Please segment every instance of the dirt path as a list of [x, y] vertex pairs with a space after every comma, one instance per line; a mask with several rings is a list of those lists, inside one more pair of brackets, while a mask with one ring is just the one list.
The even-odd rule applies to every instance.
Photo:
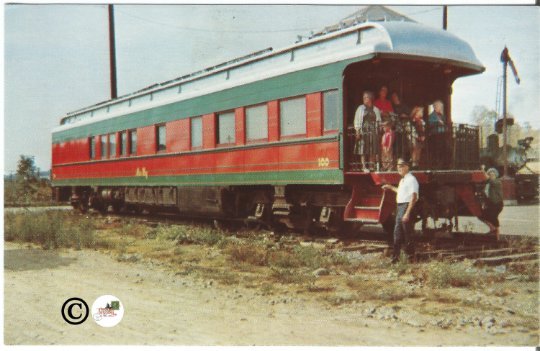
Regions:
[[[499, 334], [493, 335], [481, 329], [459, 330], [445, 330], [435, 327], [416, 328], [397, 322], [364, 318], [360, 312], [363, 306], [349, 305], [331, 308], [319, 302], [296, 296], [263, 296], [255, 289], [217, 285], [177, 275], [153, 264], [119, 262], [105, 254], [89, 250], [44, 251], [40, 249], [31, 249], [19, 244], [5, 243], [5, 316], [4, 343], [11, 344], [90, 344], [263, 345], [529, 345], [535, 345], [538, 340], [529, 333]], [[101, 328], [90, 317], [84, 324], [76, 326], [69, 325], [61, 318], [60, 309], [66, 299], [77, 296], [84, 299], [90, 306], [97, 297], [106, 294], [116, 295], [125, 307], [124, 319], [114, 328]]]

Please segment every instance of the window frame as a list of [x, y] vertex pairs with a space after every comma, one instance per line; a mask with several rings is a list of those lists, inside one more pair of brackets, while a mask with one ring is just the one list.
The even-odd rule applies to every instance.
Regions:
[[[281, 99], [278, 100], [279, 120], [279, 140], [284, 140], [295, 139], [306, 138], [308, 133], [307, 118], [307, 100], [306, 95], [297, 95], [299, 96], [294, 96]], [[300, 133], [287, 135], [282, 135], [282, 123], [283, 119], [282, 108], [282, 102], [293, 100], [297, 99], [304, 99], [304, 126], [305, 130], [304, 133]]]
[[[120, 134], [117, 142], [118, 142], [119, 155], [117, 156], [122, 157], [126, 157], [129, 155], [128, 151], [128, 131], [126, 130], [118, 133]], [[125, 137], [125, 140], [122, 138]], [[124, 153], [124, 149], [125, 147], [125, 151]]]
[[96, 156], [96, 138], [95, 136], [91, 136], [90, 138], [89, 136], [89, 158], [90, 160], [94, 160], [97, 159]]
[[[236, 115], [235, 110], [225, 110], [227, 111], [223, 111], [216, 113], [215, 126], [215, 137], [216, 147], [223, 147], [232, 146], [236, 145], [237, 141], [236, 134]], [[218, 142], [220, 141], [220, 116], [227, 114], [232, 114], [232, 120], [234, 124], [233, 132], [232, 136], [234, 137], [234, 141], [230, 142], [222, 143]]]
[[[203, 148], [203, 141], [204, 143], [203, 136], [203, 117], [201, 116], [194, 116], [189, 118], [190, 129], [189, 133], [190, 139], [190, 150], [199, 150]], [[200, 123], [200, 144], [196, 146], [193, 145], [193, 139], [194, 141], [193, 134], [194, 136], [193, 130], [194, 120], [198, 120]]]
[[[156, 141], [155, 145], [156, 153], [163, 153], [167, 152], [166, 134], [167, 134], [166, 124], [161, 123], [163, 124], [157, 124], [155, 127], [155, 141]], [[160, 136], [159, 134], [162, 127], [164, 131], [164, 134], [163, 147], [161, 150], [160, 145]]]
[[[111, 133], [107, 134], [107, 142], [108, 148], [107, 146], [108, 152], [107, 154], [109, 159], [112, 159], [117, 157], [116, 146], [117, 142], [116, 137], [116, 132]], [[111, 137], [114, 141], [114, 147], [111, 147]]]
[[[266, 103], [263, 103], [247, 106], [244, 108], [245, 122], [245, 138], [246, 144], [252, 144], [264, 142], [268, 142], [269, 138], [269, 120], [268, 107], [268, 103], [264, 102]], [[256, 108], [257, 107], [264, 107], [264, 108], [266, 115], [266, 137], [264, 138], [250, 139], [248, 136], [248, 109], [252, 108]]]
[[[322, 107], [322, 129], [323, 135], [334, 134], [338, 133], [339, 131], [339, 97], [339, 89], [330, 89], [328, 90], [322, 91], [321, 97]], [[337, 125], [335, 129], [326, 129], [325, 124], [326, 119], [325, 102], [325, 93], [329, 93], [330, 92], [335, 92], [337, 96], [336, 97], [336, 109], [337, 107], [335, 120], [337, 123]]]
[[[127, 131], [128, 133], [128, 144], [129, 142], [128, 148], [128, 152], [127, 156], [136, 156], [137, 154], [137, 141], [138, 143], [137, 134], [137, 129], [132, 129]], [[133, 149], [133, 132], [135, 136], [135, 149]]]
[[108, 147], [109, 149], [108, 142], [108, 135], [106, 134], [104, 134], [99, 136], [100, 140], [100, 159], [107, 159], [108, 157]]

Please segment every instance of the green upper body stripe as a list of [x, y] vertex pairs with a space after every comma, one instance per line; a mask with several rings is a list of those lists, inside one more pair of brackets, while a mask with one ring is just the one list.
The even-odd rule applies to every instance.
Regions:
[[81, 126], [75, 126], [69, 129], [53, 133], [51, 140], [55, 143], [77, 139], [160, 123], [211, 113], [227, 110], [242, 106], [247, 106], [283, 98], [332, 89], [340, 89], [342, 82], [342, 74], [345, 67], [350, 63], [366, 59], [370, 57], [362, 57], [293, 72], [279, 76], [262, 80], [236, 87], [149, 109]]

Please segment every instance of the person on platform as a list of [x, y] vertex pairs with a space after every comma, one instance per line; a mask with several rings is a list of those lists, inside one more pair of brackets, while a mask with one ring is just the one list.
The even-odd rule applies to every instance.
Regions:
[[408, 137], [408, 131], [410, 128], [410, 117], [411, 109], [407, 105], [403, 103], [400, 96], [398, 92], [393, 91], [390, 98], [394, 112], [393, 116], [394, 118], [395, 141], [394, 144], [394, 155], [399, 155], [406, 159], [410, 159], [410, 147]]
[[393, 156], [393, 146], [395, 138], [395, 133], [392, 128], [393, 128], [392, 122], [388, 120], [388, 121], [383, 122], [383, 131], [384, 133], [381, 140], [381, 171], [393, 171], [393, 165], [394, 161]]
[[429, 115], [428, 120], [429, 148], [431, 156], [432, 165], [439, 167], [446, 168], [450, 163], [451, 154], [448, 146], [449, 142], [448, 128], [446, 116], [444, 114], [444, 105], [441, 100], [436, 100], [433, 104], [433, 112]]
[[397, 193], [396, 200], [397, 206], [396, 217], [396, 221], [394, 229], [394, 243], [393, 248], [392, 263], [396, 263], [399, 259], [402, 245], [404, 244], [406, 248], [406, 252], [410, 254], [414, 251], [414, 245], [412, 239], [413, 225], [412, 212], [419, 197], [419, 184], [417, 180], [409, 171], [409, 163], [403, 159], [399, 158], [397, 164], [398, 173], [402, 177], [397, 187], [385, 183], [382, 187], [383, 190], [390, 190]]
[[393, 110], [399, 119], [408, 119], [411, 111], [410, 108], [401, 101], [401, 97], [399, 96], [398, 92], [393, 92], [391, 95], [391, 101]]
[[494, 168], [491, 168], [485, 171], [485, 166], [482, 164], [482, 169], [488, 179], [485, 187], [486, 201], [485, 207], [482, 212], [482, 216], [480, 218], [490, 229], [489, 234], [495, 235], [495, 236], [498, 241], [500, 233], [499, 229], [500, 225], [498, 217], [503, 208], [503, 197], [502, 184], [500, 180], [498, 171]]
[[378, 98], [374, 101], [374, 105], [381, 111], [381, 115], [384, 120], [390, 118], [390, 113], [394, 113], [393, 107], [391, 101], [387, 99], [388, 91], [388, 87], [384, 85], [380, 87]]
[[366, 91], [363, 95], [363, 104], [358, 107], [355, 113], [354, 123], [355, 133], [355, 154], [360, 155], [363, 169], [364, 172], [369, 172], [378, 166], [378, 160], [377, 160], [379, 152], [378, 147], [379, 143], [378, 132], [378, 126], [381, 121], [381, 113], [379, 109], [373, 105], [373, 92]]
[[422, 151], [424, 147], [425, 137], [425, 123], [423, 119], [423, 109], [420, 105], [413, 108], [411, 113], [410, 120], [412, 126], [411, 131], [412, 158], [412, 168], [414, 169], [418, 168], [420, 162], [421, 156]]

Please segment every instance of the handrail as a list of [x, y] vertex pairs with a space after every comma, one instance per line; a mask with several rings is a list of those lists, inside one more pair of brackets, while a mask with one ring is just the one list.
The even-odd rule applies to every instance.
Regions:
[[[383, 135], [383, 127], [381, 122], [365, 125], [357, 131], [353, 126], [348, 126], [345, 135], [344, 146], [347, 171], [364, 171], [368, 169], [372, 171], [395, 171], [395, 165], [398, 157], [408, 160], [415, 169], [434, 170], [442, 170], [457, 169], [468, 170], [479, 169], [480, 162], [479, 127], [473, 125], [457, 123], [451, 123], [434, 129], [428, 125], [414, 125], [407, 119], [397, 119], [392, 120], [392, 128], [394, 140], [391, 150], [391, 166], [383, 161], [383, 152], [381, 148], [381, 143]], [[361, 156], [359, 151], [364, 151], [365, 157]], [[359, 150], [360, 144], [363, 149]]]

